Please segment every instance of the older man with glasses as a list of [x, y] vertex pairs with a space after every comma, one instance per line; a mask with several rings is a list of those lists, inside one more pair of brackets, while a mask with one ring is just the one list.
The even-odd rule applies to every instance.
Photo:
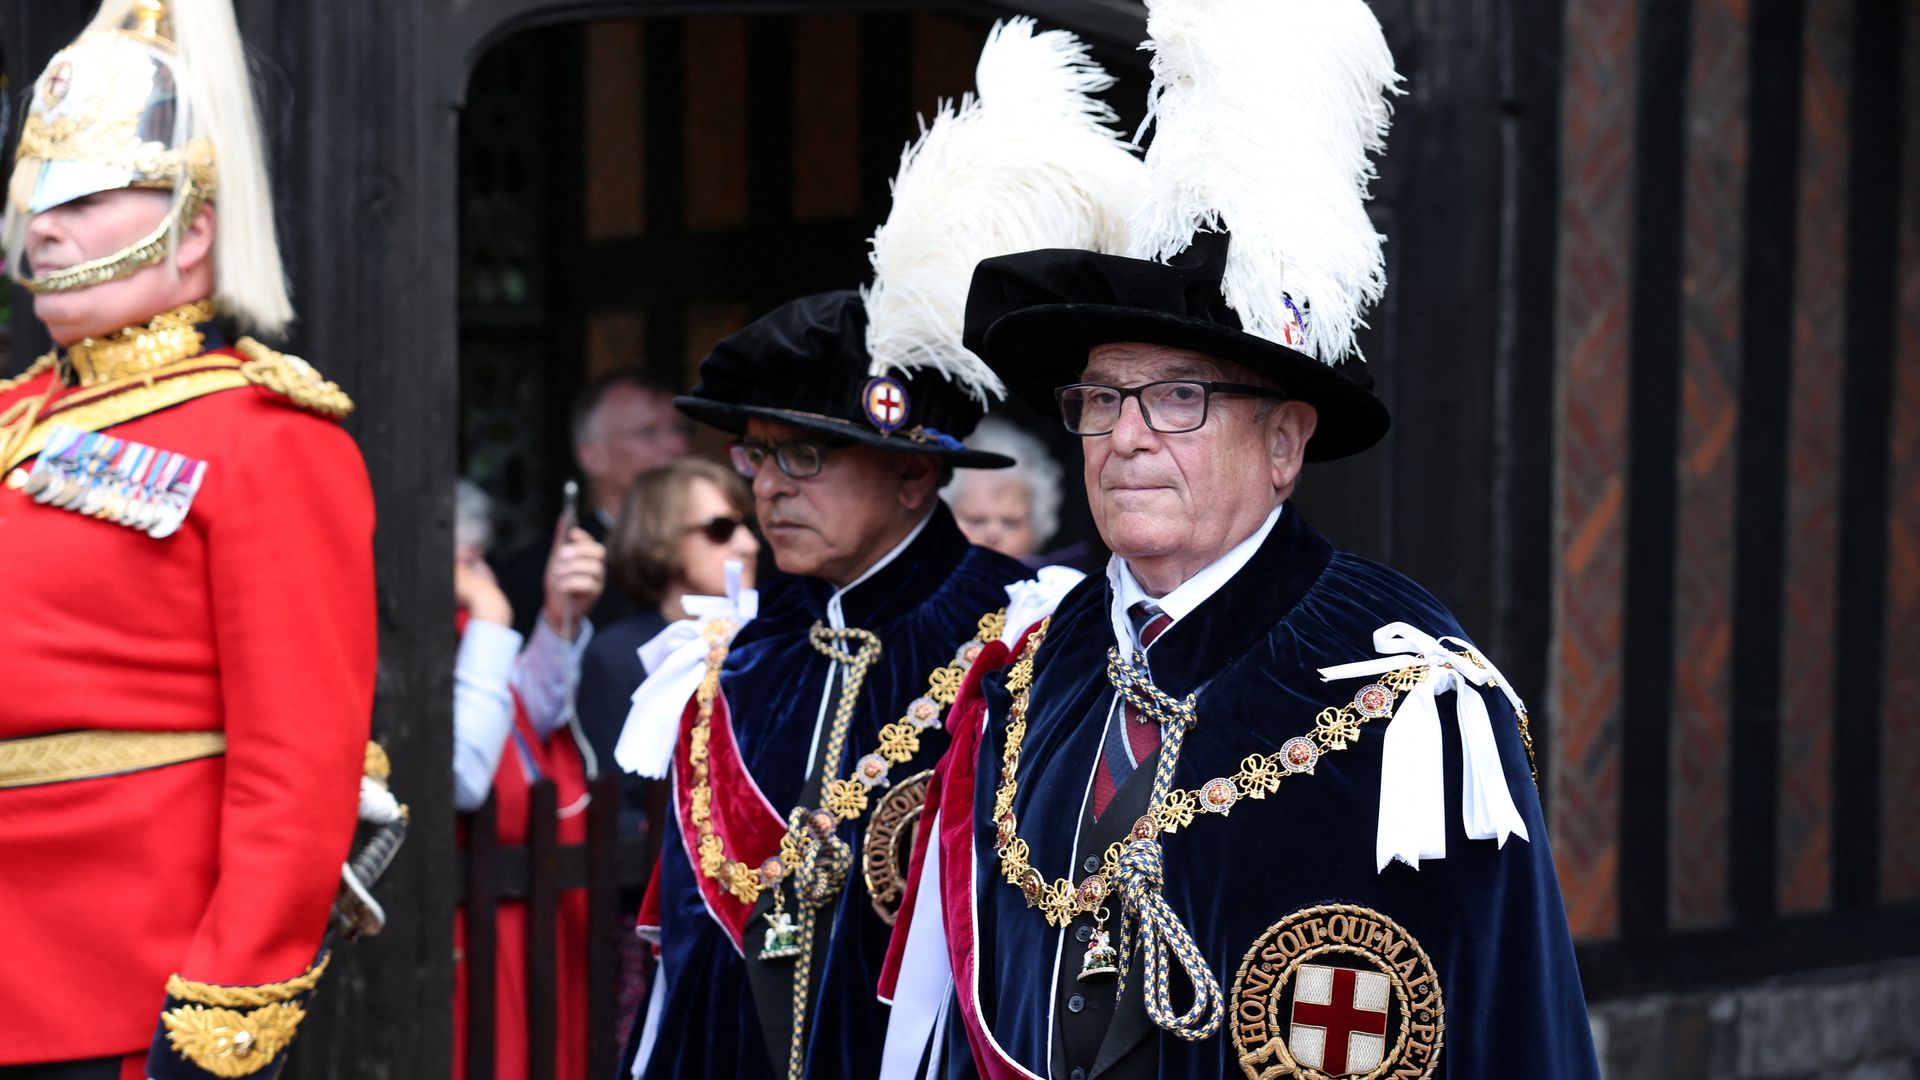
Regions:
[[[977, 423], [981, 408], [964, 386], [932, 371], [870, 376], [862, 298], [850, 290], [794, 300], [719, 343], [701, 365], [701, 383], [675, 403], [685, 414], [741, 436], [730, 448], [734, 468], [750, 479], [758, 521], [782, 575], [759, 596], [757, 616], [711, 657], [712, 695], [689, 707], [672, 765], [675, 806], [665, 832], [658, 876], [659, 930], [666, 987], [652, 1006], [658, 1037], [647, 1048], [647, 1076], [789, 1075], [790, 1055], [854, 1062], [877, 1054], [874, 973], [891, 909], [852, 859], [872, 827], [936, 760], [946, 741], [938, 728], [912, 728], [915, 745], [887, 758], [881, 733], [982, 635], [981, 615], [1007, 605], [1006, 586], [1029, 575], [1018, 561], [968, 544], [936, 492], [951, 468], [1010, 465], [1007, 459], [970, 450], [956, 437]], [[816, 846], [807, 856], [804, 875], [797, 844]]]
[[[1515, 691], [1433, 595], [1395, 571], [1335, 549], [1290, 503], [1305, 464], [1362, 452], [1386, 434], [1389, 416], [1354, 354], [1354, 327], [1384, 286], [1381, 243], [1363, 208], [1369, 157], [1384, 136], [1394, 72], [1380, 29], [1362, 0], [1155, 0], [1152, 199], [1136, 216], [1131, 258], [1059, 248], [986, 259], [974, 272], [966, 340], [1024, 401], [1056, 410], [1082, 442], [1091, 513], [1113, 561], [1028, 631], [1000, 670], [979, 666], [948, 721], [955, 737], [922, 817], [923, 872], [897, 924], [887, 1076], [1278, 1078], [1597, 1077], [1582, 991], [1531, 770], [1527, 713]], [[906, 1016], [946, 1017], [903, 1032]]]
[[[707, 614], [662, 636], [692, 650], [672, 649], [641, 687], [615, 758], [632, 768], [663, 764], [673, 777], [674, 822], [667, 828], [656, 884], [662, 980], [643, 1029], [638, 1070], [648, 1077], [873, 1077], [887, 1011], [873, 993], [901, 889], [906, 852], [930, 770], [947, 744], [942, 716], [975, 656], [1000, 643], [1011, 586], [1030, 574], [1018, 561], [968, 543], [937, 492], [955, 468], [1004, 468], [1013, 460], [965, 445], [1000, 383], [960, 342], [967, 277], [978, 258], [1044, 242], [1096, 243], [1123, 219], [1111, 192], [1137, 192], [1140, 167], [1084, 93], [1104, 80], [1072, 37], [1018, 20], [993, 32], [980, 61], [983, 95], [941, 115], [905, 158], [890, 219], [874, 239], [875, 285], [793, 300], [719, 343], [701, 364], [699, 385], [675, 404], [693, 419], [736, 434], [732, 462], [750, 480], [758, 521], [783, 577], [750, 601], [744, 594], [697, 604]], [[671, 723], [669, 761], [657, 755], [660, 712], [647, 705], [657, 697]], [[677, 691], [683, 654], [699, 661], [694, 685]]]

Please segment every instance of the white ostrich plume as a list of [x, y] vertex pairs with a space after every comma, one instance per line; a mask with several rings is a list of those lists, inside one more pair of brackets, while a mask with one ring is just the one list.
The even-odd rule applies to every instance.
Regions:
[[1400, 78], [1377, 20], [1363, 0], [1150, 0], [1148, 24], [1153, 74], [1146, 124], [1155, 128], [1147, 159], [1151, 195], [1132, 222], [1131, 256], [1164, 261], [1184, 250], [1197, 230], [1232, 232], [1222, 293], [1249, 334], [1285, 342], [1289, 296], [1305, 315], [1305, 351], [1328, 364], [1359, 353], [1354, 336], [1366, 309], [1381, 298], [1385, 284], [1382, 243], [1364, 208], [1374, 171], [1370, 155], [1382, 151]]
[[987, 257], [1043, 248], [1079, 248], [1119, 254], [1126, 246], [1129, 217], [1146, 193], [1146, 172], [1130, 143], [1110, 127], [1115, 114], [1094, 95], [1114, 83], [1078, 39], [1064, 31], [1036, 32], [1032, 19], [1017, 17], [992, 28], [977, 65], [975, 94], [945, 105], [902, 155], [889, 217], [872, 238], [873, 285], [862, 292], [869, 320], [866, 341], [873, 375], [916, 369], [934, 369], [987, 405], [1005, 389], [985, 363], [961, 345], [966, 295], [974, 266]]
[[168, 0], [178, 49], [181, 90], [191, 106], [195, 136], [207, 138], [215, 147], [217, 171], [215, 255], [216, 293], [222, 309], [244, 327], [275, 336], [283, 334], [295, 316], [275, 229], [271, 189], [248, 63], [230, 0]]

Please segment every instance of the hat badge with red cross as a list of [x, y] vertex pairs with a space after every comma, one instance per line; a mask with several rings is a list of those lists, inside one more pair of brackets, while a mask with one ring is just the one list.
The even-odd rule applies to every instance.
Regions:
[[73, 68], [71, 62], [63, 60], [48, 71], [42, 85], [42, 94], [48, 108], [57, 105], [65, 98], [72, 79]]
[[904, 386], [896, 379], [886, 376], [878, 376], [867, 381], [862, 394], [863, 411], [870, 423], [884, 434], [891, 434], [905, 423], [908, 411], [908, 399]]

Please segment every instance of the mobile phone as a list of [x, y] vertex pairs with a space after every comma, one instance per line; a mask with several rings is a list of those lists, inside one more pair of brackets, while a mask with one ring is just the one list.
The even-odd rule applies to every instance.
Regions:
[[563, 541], [570, 531], [578, 526], [578, 508], [579, 486], [575, 480], [568, 478], [563, 487], [560, 530]]

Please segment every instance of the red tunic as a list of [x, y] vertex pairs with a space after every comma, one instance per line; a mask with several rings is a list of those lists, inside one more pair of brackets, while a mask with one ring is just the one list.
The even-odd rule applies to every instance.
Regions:
[[[0, 1050], [0, 1064], [142, 1053], [153, 1039], [169, 973], [212, 984], [247, 985], [291, 979], [315, 960], [352, 838], [376, 666], [371, 492], [358, 449], [338, 424], [242, 380], [155, 412], [136, 384], [97, 403], [87, 427], [207, 461], [207, 475], [178, 532], [164, 539], [33, 501], [10, 487], [0, 497], [0, 740], [75, 730], [225, 731], [225, 755], [101, 778], [0, 789]], [[0, 393], [0, 413], [48, 389], [50, 372]], [[214, 353], [203, 359], [238, 365], [238, 353]], [[89, 392], [65, 388], [52, 403]]]

